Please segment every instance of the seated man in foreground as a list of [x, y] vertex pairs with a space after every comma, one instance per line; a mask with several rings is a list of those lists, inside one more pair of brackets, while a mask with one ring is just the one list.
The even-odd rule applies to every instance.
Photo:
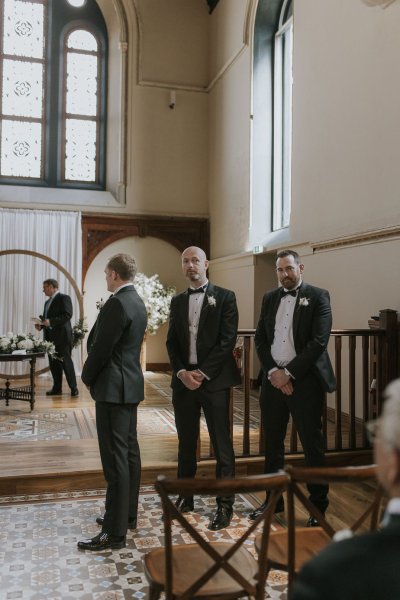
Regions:
[[387, 507], [381, 530], [361, 535], [339, 542], [334, 542], [328, 546], [317, 556], [304, 566], [294, 584], [291, 600], [375, 600], [379, 599], [396, 600], [400, 599], [400, 572], [398, 566], [400, 562], [400, 378], [388, 385], [385, 393], [386, 397], [382, 414], [379, 419], [368, 424], [368, 431], [374, 439], [374, 454], [378, 469], [378, 479], [391, 498]]

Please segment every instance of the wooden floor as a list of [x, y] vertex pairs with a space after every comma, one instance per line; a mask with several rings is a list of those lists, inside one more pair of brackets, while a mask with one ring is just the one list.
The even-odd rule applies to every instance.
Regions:
[[[23, 439], [19, 441], [1, 441], [0, 495], [36, 493], [50, 490], [85, 489], [104, 487], [105, 483], [102, 474], [97, 438], [64, 440], [66, 439], [28, 441]], [[172, 474], [176, 472], [177, 441], [174, 435], [165, 436], [161, 434], [156, 436], [143, 436], [140, 440], [143, 468], [143, 483], [152, 482], [160, 471]], [[43, 377], [37, 377], [35, 411], [57, 410], [95, 407], [87, 388], [79, 381], [78, 385], [80, 394], [78, 398], [71, 398], [67, 391], [60, 397], [47, 397], [46, 392], [51, 386], [51, 379]], [[7, 408], [3, 400], [0, 405], [0, 414], [30, 415], [30, 403], [13, 400]], [[163, 402], [161, 396], [158, 400], [153, 394], [151, 403]], [[19, 381], [17, 385], [23, 385], [24, 381]]]
[[[96, 436], [85, 439], [56, 439], [29, 441], [1, 441], [0, 495], [5, 496], [25, 495], [49, 492], [104, 488], [105, 484], [102, 473]], [[142, 483], [153, 483], [159, 473], [176, 475], [177, 440], [175, 435], [164, 434], [140, 435], [140, 442], [142, 461]], [[363, 506], [371, 496], [375, 487], [372, 482], [357, 487], [342, 485], [330, 490], [332, 526], [345, 527], [349, 516], [358, 507]], [[37, 383], [35, 411], [50, 411], [93, 408], [94, 404], [85, 386], [79, 382], [80, 396], [75, 400], [67, 393], [59, 397], [47, 397], [45, 393], [51, 386], [51, 380], [40, 377]], [[11, 401], [8, 408], [2, 400], [0, 407], [0, 417], [9, 414], [30, 418], [30, 404], [19, 401]], [[245, 459], [237, 460], [237, 474], [244, 475], [262, 472], [263, 462], [262, 458]], [[152, 393], [147, 383], [146, 399], [140, 407], [169, 405], [170, 401], [161, 395]], [[213, 475], [215, 467], [214, 461], [201, 461], [198, 471], [200, 475]], [[308, 517], [301, 508], [298, 512], [299, 523]], [[263, 500], [262, 496], [254, 499], [256, 503]]]

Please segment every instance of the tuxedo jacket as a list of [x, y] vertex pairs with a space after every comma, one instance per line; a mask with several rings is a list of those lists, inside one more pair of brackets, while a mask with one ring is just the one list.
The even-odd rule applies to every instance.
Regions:
[[44, 339], [52, 342], [55, 344], [57, 351], [71, 350], [72, 346], [72, 333], [71, 320], [73, 313], [72, 302], [70, 296], [60, 292], [56, 294], [49, 307], [46, 318], [49, 319], [51, 330], [48, 326], [44, 328]]
[[[315, 287], [303, 282], [297, 295], [293, 318], [293, 336], [296, 355], [286, 367], [296, 380], [300, 380], [310, 374], [315, 375], [325, 391], [331, 392], [335, 390], [336, 384], [335, 378], [330, 360], [326, 350], [332, 328], [332, 317], [329, 294], [326, 290]], [[261, 313], [255, 336], [255, 344], [258, 356], [265, 374], [271, 369], [277, 366], [271, 354], [271, 348], [274, 338], [275, 323], [277, 311], [281, 300], [281, 287], [265, 294], [263, 298]]]
[[364, 534], [339, 542], [332, 542], [323, 551], [304, 566], [295, 581], [290, 598], [292, 600], [398, 600], [400, 596], [400, 515], [391, 516], [388, 525], [380, 531]]
[[88, 342], [88, 356], [83, 368], [81, 377], [83, 382], [89, 387], [93, 400], [120, 404], [127, 403], [137, 404], [144, 398], [144, 384], [143, 375], [140, 364], [140, 351], [147, 323], [147, 313], [144, 303], [137, 293], [133, 285], [128, 285], [109, 298], [100, 311], [96, 322], [90, 334]]
[[[198, 368], [209, 378], [204, 380], [202, 385], [209, 391], [216, 391], [226, 389], [241, 382], [241, 378], [233, 354], [236, 342], [238, 323], [238, 311], [234, 292], [209, 283], [204, 298], [199, 321], [196, 347], [198, 363]], [[182, 369], [188, 369], [189, 347], [189, 324], [188, 320], [189, 302], [189, 295], [187, 290], [173, 298], [171, 304], [169, 327], [166, 344], [173, 372], [171, 385], [174, 390], [186, 390], [186, 386], [175, 376]]]

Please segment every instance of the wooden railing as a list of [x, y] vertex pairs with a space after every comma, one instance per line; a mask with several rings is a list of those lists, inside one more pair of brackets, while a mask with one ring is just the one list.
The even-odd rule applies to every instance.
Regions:
[[[381, 311], [379, 320], [369, 320], [370, 329], [352, 329], [332, 330], [328, 348], [337, 380], [337, 389], [333, 394], [328, 394], [323, 420], [323, 430], [326, 443], [327, 452], [344, 452], [367, 449], [370, 447], [366, 438], [364, 423], [380, 414], [383, 398], [383, 391], [388, 382], [399, 376], [398, 357], [398, 335], [397, 312], [389, 310]], [[231, 414], [231, 429], [234, 442], [236, 457], [245, 457], [262, 456], [264, 447], [258, 402], [259, 391], [257, 385], [258, 360], [254, 348], [254, 338], [255, 330], [238, 330], [238, 341], [235, 353], [242, 375], [242, 385], [232, 389]], [[287, 439], [286, 453], [294, 454], [303, 452], [295, 428], [291, 425]], [[203, 459], [213, 457], [212, 447], [206, 448], [203, 442], [203, 448], [199, 448], [199, 454]]]

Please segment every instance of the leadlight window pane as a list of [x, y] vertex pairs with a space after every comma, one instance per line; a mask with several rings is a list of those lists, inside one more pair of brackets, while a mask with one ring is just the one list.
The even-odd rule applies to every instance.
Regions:
[[40, 178], [41, 174], [41, 162], [42, 128], [40, 123], [24, 122], [26, 121], [3, 120], [1, 132], [1, 153], [2, 175], [6, 176]]
[[4, 60], [3, 65], [3, 95], [2, 100], [3, 114], [11, 116], [19, 116], [39, 118], [39, 120], [42, 116], [43, 98], [43, 65], [40, 63], [33, 63], [25, 61]]
[[66, 110], [69, 114], [92, 116], [96, 116], [97, 112], [97, 99], [98, 85], [97, 76], [98, 60], [96, 56], [77, 53], [68, 53], [67, 60], [67, 87]]
[[28, 2], [23, 2], [16, 0], [5, 0], [4, 39], [3, 52], [7, 55], [23, 56], [43, 59], [44, 53], [44, 8], [43, 4]]
[[94, 35], [89, 32], [85, 30], [76, 30], [70, 34], [68, 38], [67, 45], [68, 49], [84, 50], [88, 51], [97, 52], [98, 48], [98, 44], [96, 39]]
[[94, 182], [96, 179], [96, 124], [94, 121], [73, 119], [66, 119], [66, 146], [65, 169], [65, 179], [71, 181], [79, 181]]

